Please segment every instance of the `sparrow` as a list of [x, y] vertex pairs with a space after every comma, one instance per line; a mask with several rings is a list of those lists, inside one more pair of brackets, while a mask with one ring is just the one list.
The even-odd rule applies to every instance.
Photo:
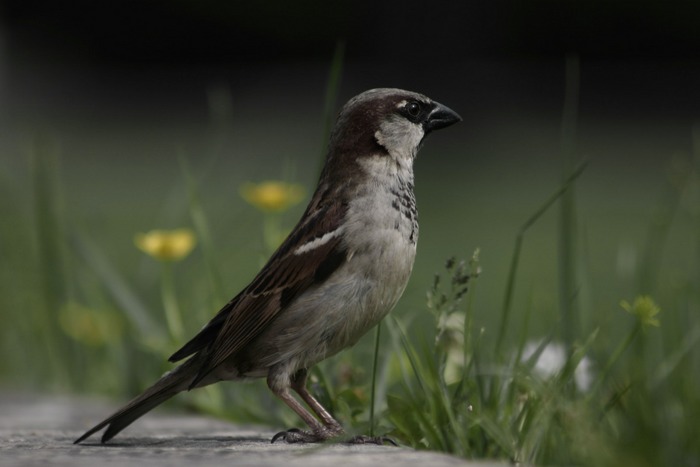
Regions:
[[[309, 430], [292, 429], [278, 433], [272, 440], [282, 439], [289, 443], [324, 441], [344, 435], [343, 428], [306, 388], [309, 368], [355, 343], [392, 309], [404, 291], [413, 267], [418, 237], [418, 222], [414, 189], [413, 163], [426, 135], [462, 120], [453, 110], [421, 94], [398, 89], [381, 88], [366, 91], [350, 99], [342, 108], [331, 133], [326, 160], [315, 191], [299, 222], [249, 285], [225, 305], [202, 330], [169, 358], [170, 362], [184, 361], [131, 401], [77, 439], [75, 445], [106, 426], [100, 442], [105, 443], [141, 416], [178, 393], [222, 381], [265, 377], [270, 390], [308, 425]], [[358, 436], [351, 441], [382, 443], [382, 438]]]

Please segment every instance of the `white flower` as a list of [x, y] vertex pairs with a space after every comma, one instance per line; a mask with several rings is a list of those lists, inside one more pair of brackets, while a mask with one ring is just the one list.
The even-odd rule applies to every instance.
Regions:
[[[533, 367], [534, 372], [544, 379], [550, 379], [561, 371], [564, 367], [567, 357], [565, 346], [563, 344], [555, 342], [549, 342], [542, 350]], [[592, 368], [593, 366], [590, 357], [584, 356], [580, 361], [575, 370], [574, 375], [575, 384], [579, 391], [585, 392], [591, 387], [593, 380]], [[522, 363], [528, 361], [536, 352], [543, 342], [539, 341], [529, 341], [524, 347], [521, 359]]]

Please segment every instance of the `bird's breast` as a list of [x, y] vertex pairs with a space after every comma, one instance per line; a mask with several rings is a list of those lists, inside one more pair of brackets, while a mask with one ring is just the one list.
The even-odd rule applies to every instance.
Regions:
[[278, 317], [256, 342], [256, 354], [263, 355], [253, 366], [265, 368], [284, 363], [293, 369], [308, 367], [355, 343], [363, 335], [389, 313], [401, 296], [408, 282], [415, 258], [418, 229], [415, 201], [412, 190], [412, 177], [405, 181], [394, 176], [379, 181], [375, 177], [359, 187], [349, 198], [345, 217], [342, 224], [342, 247], [346, 252], [347, 258], [330, 276], [301, 295]]
[[403, 291], [410, 275], [415, 257], [418, 234], [418, 225], [416, 205], [413, 190], [412, 177], [386, 177], [386, 180], [372, 180], [360, 189], [348, 206], [345, 241], [349, 254], [348, 268], [374, 284], [374, 294], [368, 294], [368, 305], [393, 307]]

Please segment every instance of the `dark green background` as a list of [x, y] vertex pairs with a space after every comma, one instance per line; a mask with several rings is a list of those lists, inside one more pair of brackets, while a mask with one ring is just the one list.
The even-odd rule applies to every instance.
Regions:
[[[190, 224], [179, 156], [184, 154], [201, 184], [200, 195], [209, 220], [227, 295], [234, 295], [253, 276], [265, 254], [259, 234], [261, 217], [240, 199], [237, 188], [244, 182], [280, 177], [313, 188], [323, 151], [325, 89], [336, 43], [344, 41], [345, 53], [337, 106], [356, 93], [372, 87], [393, 86], [422, 92], [460, 112], [465, 121], [430, 137], [416, 164], [416, 186], [421, 222], [421, 236], [415, 273], [397, 312], [420, 312], [432, 276], [449, 256], [467, 257], [479, 246], [484, 270], [475, 299], [477, 316], [491, 338], [495, 332], [517, 229], [559, 185], [566, 171], [561, 152], [566, 57], [578, 56], [580, 88], [573, 159], [591, 162], [576, 186], [578, 251], [577, 282], [581, 287], [581, 335], [598, 326], [615, 326], [626, 319], [617, 303], [641, 293], [657, 293], [661, 303], [697, 276], [697, 210], [692, 197], [683, 197], [659, 262], [659, 283], [646, 289], [637, 273], [653, 243], [655, 208], [673, 188], [674, 173], [686, 173], [697, 143], [700, 108], [700, 25], [696, 2], [349, 2], [219, 2], [209, 1], [57, 2], [7, 1], [0, 3], [0, 166], [3, 176], [3, 217], [10, 220], [3, 233], [6, 277], [35, 251], [32, 237], [17, 242], [25, 226], [31, 232], [33, 202], [27, 153], [40, 140], [58, 155], [62, 190], [61, 215], [68, 231], [79, 231], [105, 252], [120, 273], [133, 279], [154, 311], [161, 307], [153, 265], [131, 244], [135, 232]], [[516, 320], [527, 308], [534, 311], [531, 327], [534, 338], [557, 328], [557, 217], [553, 210], [527, 234], [516, 292]], [[195, 255], [177, 268], [184, 291], [201, 279], [201, 264]], [[18, 280], [3, 312], [35, 293], [33, 282]], [[290, 227], [304, 207], [299, 205], [284, 220]]]

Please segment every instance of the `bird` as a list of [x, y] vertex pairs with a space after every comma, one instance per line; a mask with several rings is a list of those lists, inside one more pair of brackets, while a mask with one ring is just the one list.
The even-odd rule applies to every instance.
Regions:
[[[413, 268], [419, 229], [414, 190], [413, 163], [427, 135], [463, 120], [455, 111], [419, 93], [392, 88], [377, 88], [365, 91], [352, 98], [341, 108], [330, 135], [325, 162], [315, 191], [300, 220], [248, 286], [232, 299], [190, 340], [168, 359], [174, 363], [185, 360], [124, 406], [76, 439], [76, 445], [106, 427], [100, 442], [107, 442], [138, 418], [178, 393], [222, 381], [265, 378], [269, 389], [308, 425], [308, 430], [293, 428], [276, 434], [271, 442], [281, 439], [289, 443], [314, 443], [345, 437], [344, 428], [306, 388], [309, 369], [319, 362], [353, 345], [391, 311], [403, 293]], [[384, 438], [358, 435], [348, 442], [382, 444]]]

